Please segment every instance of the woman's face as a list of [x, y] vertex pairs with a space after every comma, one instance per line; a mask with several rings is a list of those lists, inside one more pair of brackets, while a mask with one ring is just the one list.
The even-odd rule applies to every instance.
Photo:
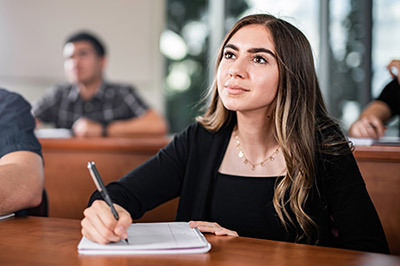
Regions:
[[279, 79], [279, 74], [277, 62], [275, 58], [275, 49], [271, 33], [264, 25], [246, 25], [238, 30], [226, 44], [223, 51], [223, 56], [218, 68], [217, 77], [218, 93], [224, 105], [228, 110], [242, 112], [263, 112], [267, 115], [271, 114], [273, 108], [271, 105], [274, 101], [277, 91]]

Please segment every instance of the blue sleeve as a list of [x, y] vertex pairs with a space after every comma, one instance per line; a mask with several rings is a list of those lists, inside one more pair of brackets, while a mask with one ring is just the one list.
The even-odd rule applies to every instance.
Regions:
[[0, 89], [0, 157], [12, 152], [24, 150], [25, 151], [31, 151], [41, 156], [41, 146], [34, 134], [35, 121], [31, 113], [31, 105], [19, 95], [15, 93], [9, 92], [3, 89]]

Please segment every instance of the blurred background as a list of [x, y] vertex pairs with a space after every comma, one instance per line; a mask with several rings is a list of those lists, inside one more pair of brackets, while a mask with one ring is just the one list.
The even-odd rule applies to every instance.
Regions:
[[[338, 119], [345, 130], [358, 116], [363, 107], [371, 100], [376, 97], [391, 78], [385, 67], [394, 58], [400, 59], [400, 0], [283, 0], [279, 1], [265, 0], [112, 0], [34, 0], [0, 0], [0, 86], [20, 93], [31, 103], [40, 98], [49, 87], [64, 80], [62, 49], [66, 36], [78, 30], [89, 30], [97, 34], [105, 43], [108, 50], [108, 62], [105, 77], [111, 81], [130, 83], [136, 87], [140, 95], [153, 107], [167, 118], [172, 133], [182, 130], [200, 113], [198, 102], [207, 90], [212, 76], [216, 52], [225, 34], [241, 16], [254, 13], [269, 13], [289, 21], [303, 31], [312, 45], [321, 88], [331, 114]], [[392, 121], [386, 135], [397, 135], [396, 126], [397, 121]]]

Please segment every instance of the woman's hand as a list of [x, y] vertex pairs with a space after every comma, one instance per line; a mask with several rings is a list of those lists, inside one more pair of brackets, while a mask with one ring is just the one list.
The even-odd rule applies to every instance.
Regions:
[[210, 233], [212, 233], [216, 235], [238, 236], [239, 236], [236, 231], [233, 231], [222, 227], [217, 223], [212, 222], [196, 221], [190, 221], [189, 224], [190, 227], [193, 228], [197, 227], [201, 232]]
[[131, 225], [132, 219], [129, 213], [124, 209], [120, 206], [116, 204], [113, 204], [119, 216], [118, 222], [114, 217], [112, 213], [110, 208], [105, 201], [100, 200], [96, 200], [90, 207], [84, 210], [84, 218], [81, 222], [82, 229], [81, 230], [82, 235], [91, 240], [102, 244], [106, 244], [110, 242], [117, 242], [128, 237], [126, 229]]

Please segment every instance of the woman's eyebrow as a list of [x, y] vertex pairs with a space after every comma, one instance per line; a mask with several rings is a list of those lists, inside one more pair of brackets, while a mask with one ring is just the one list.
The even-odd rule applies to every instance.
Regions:
[[224, 49], [229, 48], [233, 49], [233, 50], [237, 51], [240, 49], [238, 47], [232, 44], [226, 44], [224, 47]]
[[[276, 58], [275, 54], [270, 50], [265, 48], [251, 48], [247, 50], [247, 52], [252, 53], [258, 53], [260, 52], [267, 53]], [[239, 48], [236, 46], [232, 44], [228, 44], [224, 46], [224, 49], [229, 48], [230, 48], [236, 51], [239, 51]]]
[[251, 48], [247, 50], [249, 51], [247, 52], [252, 53], [257, 53], [261, 52], [270, 54], [271, 55], [275, 58], [276, 58], [275, 54], [270, 50], [265, 48]]

